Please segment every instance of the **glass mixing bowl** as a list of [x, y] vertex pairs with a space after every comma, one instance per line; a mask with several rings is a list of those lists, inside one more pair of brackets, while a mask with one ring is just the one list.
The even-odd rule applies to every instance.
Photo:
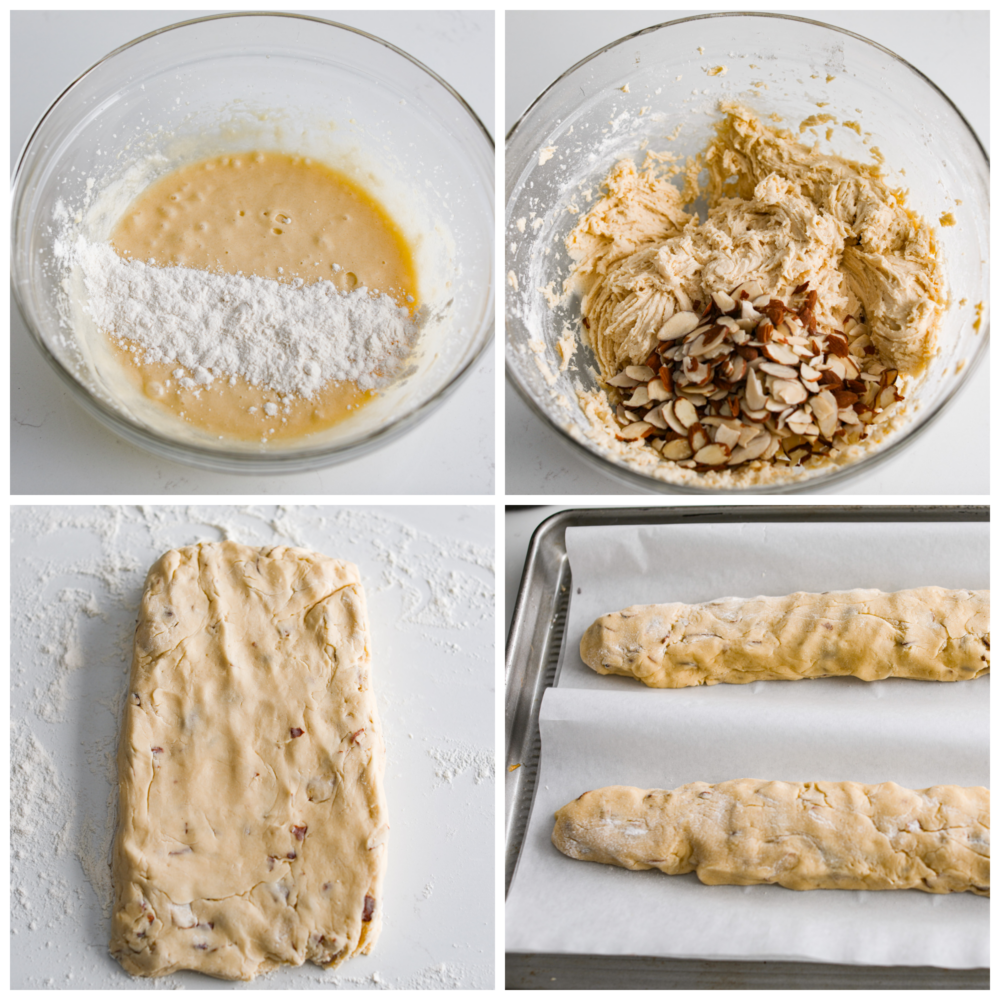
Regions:
[[[494, 147], [488, 132], [459, 94], [429, 69], [385, 41], [343, 25], [297, 15], [243, 14], [189, 20], [142, 37], [108, 55], [70, 86], [43, 116], [21, 155], [15, 172], [12, 213], [12, 285], [14, 297], [39, 349], [87, 411], [126, 439], [155, 453], [204, 468], [235, 472], [301, 471], [359, 456], [405, 431], [436, 408], [482, 356], [492, 338], [494, 322]], [[382, 202], [414, 247], [421, 300], [430, 312], [408, 375], [336, 427], [284, 446], [220, 441], [169, 418], [137, 393], [130, 397], [89, 322], [82, 296], [56, 255], [58, 241], [79, 232], [94, 240], [106, 240], [126, 203], [152, 180], [188, 161], [257, 148], [310, 156], [346, 172]]]
[[933, 83], [893, 52], [852, 33], [810, 20], [768, 14], [720, 14], [695, 17], [655, 26], [612, 43], [566, 71], [534, 103], [509, 132], [506, 150], [506, 360], [508, 377], [529, 406], [583, 456], [630, 487], [648, 491], [717, 492], [721, 490], [653, 478], [591, 439], [576, 393], [598, 387], [588, 347], [579, 345], [568, 368], [557, 344], [579, 325], [578, 297], [553, 305], [572, 264], [563, 242], [614, 163], [625, 157], [641, 162], [645, 150], [694, 156], [714, 134], [720, 99], [738, 99], [765, 117], [774, 112], [788, 128], [818, 113], [860, 123], [860, 132], [838, 125], [830, 141], [817, 129], [821, 150], [869, 163], [873, 145], [881, 151], [889, 185], [909, 189], [908, 206], [932, 224], [950, 212], [956, 224], [937, 229], [952, 300], [939, 333], [939, 349], [923, 382], [910, 392], [905, 422], [850, 465], [788, 471], [781, 482], [740, 488], [746, 493], [785, 492], [832, 483], [864, 471], [902, 448], [943, 413], [986, 351], [989, 323], [989, 163], [981, 144], [961, 113]]

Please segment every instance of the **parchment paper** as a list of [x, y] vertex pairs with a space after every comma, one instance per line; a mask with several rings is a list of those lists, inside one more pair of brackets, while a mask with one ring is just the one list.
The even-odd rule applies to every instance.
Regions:
[[574, 579], [567, 636], [556, 687], [546, 692], [541, 711], [542, 760], [534, 807], [507, 903], [507, 951], [619, 954], [726, 959], [789, 959], [861, 964], [904, 964], [964, 968], [988, 966], [988, 900], [968, 894], [940, 896], [918, 892], [792, 891], [776, 886], [702, 886], [695, 875], [665, 876], [658, 871], [636, 872], [568, 859], [550, 844], [554, 811], [585, 791], [610, 784], [671, 788], [689, 781], [756, 777], [798, 781], [820, 780], [894, 781], [915, 789], [938, 783], [989, 786], [989, 678], [953, 684], [891, 680], [869, 684], [849, 678], [668, 690], [651, 690], [628, 678], [598, 676], [579, 662], [578, 640], [595, 616], [635, 603], [875, 586], [887, 590], [926, 584], [975, 588], [988, 586], [988, 526], [984, 524], [830, 524], [814, 525], [697, 525], [568, 529], [566, 540]]

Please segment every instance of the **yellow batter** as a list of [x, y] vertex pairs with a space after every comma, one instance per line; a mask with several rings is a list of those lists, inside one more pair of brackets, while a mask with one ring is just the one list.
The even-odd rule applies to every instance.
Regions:
[[[216, 157], [182, 167], [151, 185], [131, 204], [112, 234], [111, 245], [124, 257], [162, 266], [178, 266], [292, 282], [328, 280], [345, 292], [359, 285], [389, 296], [412, 312], [416, 308], [417, 285], [412, 253], [398, 227], [374, 199], [343, 174], [311, 159], [269, 151]], [[281, 399], [276, 391], [250, 386], [245, 380], [217, 378], [211, 385], [184, 390], [173, 373], [177, 365], [136, 363], [127, 343], [111, 342], [133, 382], [149, 397], [193, 425], [220, 435], [247, 440], [287, 440], [330, 427], [372, 398], [352, 384], [332, 382], [310, 399]]]

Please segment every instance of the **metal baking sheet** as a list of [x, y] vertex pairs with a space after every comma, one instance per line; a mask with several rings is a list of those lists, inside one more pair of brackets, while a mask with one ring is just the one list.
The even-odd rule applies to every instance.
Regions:
[[[565, 532], [569, 526], [673, 524], [782, 521], [837, 522], [989, 521], [988, 507], [970, 506], [821, 506], [714, 506], [693, 508], [687, 506], [564, 511], [541, 523], [531, 541], [508, 639], [505, 731], [507, 746], [505, 821], [505, 876], [508, 890], [517, 863], [535, 791], [541, 749], [537, 718], [542, 694], [554, 681], [565, 635], [572, 572], [566, 555]], [[586, 955], [508, 954], [506, 964], [507, 988], [651, 988], [657, 986], [675, 988], [792, 988], [799, 985], [852, 988], [988, 988], [989, 970], [949, 970], [934, 968], [856, 966], [786, 962], [707, 961]]]

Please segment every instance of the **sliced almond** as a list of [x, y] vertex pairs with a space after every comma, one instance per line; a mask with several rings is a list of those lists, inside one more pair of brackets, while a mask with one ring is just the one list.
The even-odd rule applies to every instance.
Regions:
[[683, 370], [690, 383], [695, 386], [702, 386], [708, 384], [712, 378], [712, 368], [697, 358], [686, 358], [684, 361]]
[[821, 377], [821, 373], [808, 364], [802, 364], [799, 368], [798, 376], [804, 381], [809, 382], [818, 382]]
[[687, 428], [698, 422], [698, 413], [689, 399], [679, 399], [674, 401], [674, 412], [677, 416], [677, 419]]
[[791, 366], [797, 364], [799, 360], [798, 355], [789, 347], [783, 344], [772, 341], [763, 345], [762, 351], [770, 360], [779, 364]]
[[734, 465], [760, 458], [771, 443], [771, 435], [765, 431], [756, 433], [749, 442], [734, 449], [730, 455], [729, 464]]
[[713, 299], [721, 312], [727, 313], [736, 308], [736, 301], [727, 293], [723, 291], [711, 292]]
[[660, 430], [669, 430], [668, 425], [663, 415], [661, 407], [657, 407], [645, 413], [644, 419], [654, 427]]
[[758, 370], [766, 373], [775, 377], [775, 378], [788, 380], [797, 378], [798, 372], [796, 368], [770, 361], [765, 361], [758, 366]]
[[692, 418], [691, 423], [697, 421], [697, 414], [690, 402], [686, 400], [676, 400], [672, 403], [665, 403], [661, 408], [661, 412], [669, 427], [674, 431], [686, 437], [687, 431], [687, 425], [683, 423], [677, 414], [676, 410], [678, 403], [684, 403], [691, 407]]
[[716, 443], [720, 443], [725, 445], [731, 449], [737, 446], [740, 441], [740, 432], [726, 425], [722, 425], [717, 428], [714, 439]]
[[616, 375], [607, 380], [607, 384], [619, 388], [633, 388], [639, 384], [639, 380], [632, 378], [623, 372]]
[[708, 432], [701, 424], [696, 422], [688, 430], [688, 439], [694, 452], [696, 452], [710, 443], [710, 438]]
[[771, 394], [778, 400], [788, 405], [795, 405], [801, 403], [808, 397], [808, 392], [798, 380], [776, 379], [770, 387]]
[[682, 461], [691, 458], [693, 454], [691, 447], [686, 438], [678, 438], [664, 444], [661, 451], [664, 458], [676, 461]]
[[653, 377], [655, 373], [653, 369], [644, 365], [632, 365], [626, 367], [624, 371], [626, 376], [639, 382], [647, 382]]
[[809, 406], [817, 422], [820, 433], [828, 440], [832, 440], [838, 420], [838, 412], [836, 402], [830, 390], [823, 390], [809, 401]]
[[696, 462], [701, 464], [715, 466], [722, 465], [727, 462], [731, 452], [729, 447], [723, 444], [715, 443], [707, 445], [696, 451], [693, 457]]
[[648, 398], [650, 402], [661, 402], [669, 399], [670, 395], [659, 377], [656, 377], [648, 382], [647, 388]]
[[894, 385], [889, 385], [880, 390], [877, 399], [877, 405], [883, 408], [887, 407], [896, 401], [898, 397], [897, 392]]
[[687, 311], [675, 313], [660, 329], [657, 336], [660, 341], [669, 341], [677, 339], [695, 330], [699, 324], [699, 317], [693, 313]]
[[630, 424], [622, 429], [617, 436], [619, 440], [638, 440], [653, 430], [652, 425], [645, 421], [638, 421]]
[[650, 400], [646, 385], [640, 385], [635, 390], [631, 398], [624, 401], [625, 407], [634, 408], [648, 405]]
[[765, 407], [766, 399], [760, 381], [756, 372], [752, 369], [747, 372], [745, 397], [748, 407], [752, 410], [760, 410]]
[[748, 298], [752, 300], [763, 296], [763, 291], [758, 281], [754, 280], [749, 280], [739, 285], [731, 294], [734, 299], [738, 300], [742, 298], [742, 293], [746, 292]]

